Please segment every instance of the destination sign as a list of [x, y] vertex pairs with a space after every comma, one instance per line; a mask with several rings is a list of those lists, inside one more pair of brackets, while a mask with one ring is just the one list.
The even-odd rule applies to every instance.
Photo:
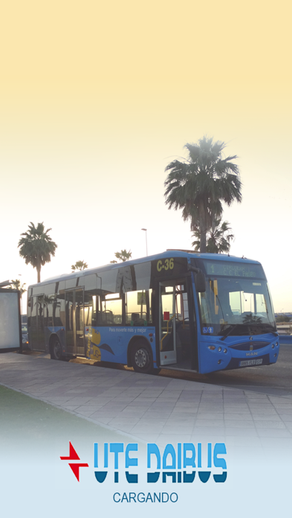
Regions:
[[221, 261], [203, 260], [204, 267], [207, 275], [233, 277], [250, 278], [265, 279], [265, 275], [262, 268], [261, 264], [249, 264], [237, 262]]

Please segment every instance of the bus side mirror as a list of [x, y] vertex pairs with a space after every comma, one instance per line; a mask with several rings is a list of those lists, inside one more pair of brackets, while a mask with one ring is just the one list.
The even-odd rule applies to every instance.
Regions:
[[201, 269], [199, 270], [194, 274], [195, 278], [195, 284], [197, 292], [200, 293], [201, 291], [201, 293], [206, 291], [206, 285], [205, 276]]

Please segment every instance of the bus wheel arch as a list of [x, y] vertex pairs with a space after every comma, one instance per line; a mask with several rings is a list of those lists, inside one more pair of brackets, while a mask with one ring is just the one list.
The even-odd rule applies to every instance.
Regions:
[[55, 334], [50, 337], [50, 340], [49, 347], [51, 358], [51, 359], [60, 360], [62, 359], [62, 348], [61, 343], [59, 337]]
[[131, 340], [129, 345], [128, 352], [128, 366], [133, 367], [136, 372], [145, 373], [152, 373], [153, 369], [153, 357], [151, 348], [148, 342], [145, 338], [141, 337], [136, 337]]

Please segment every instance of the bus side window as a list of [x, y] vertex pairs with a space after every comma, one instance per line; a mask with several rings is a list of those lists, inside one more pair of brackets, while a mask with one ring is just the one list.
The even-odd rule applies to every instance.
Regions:
[[107, 294], [104, 298], [101, 303], [101, 313], [99, 314], [98, 323], [100, 325], [110, 326], [113, 325], [122, 325], [122, 300], [119, 294]]
[[152, 290], [143, 290], [139, 291], [125, 292], [125, 325], [138, 326], [144, 326], [148, 325], [152, 323], [151, 299], [151, 294]]
[[188, 296], [186, 291], [184, 285], [177, 285], [175, 289], [176, 293], [176, 300], [175, 304], [176, 310], [176, 320], [180, 321], [184, 323], [189, 321], [189, 313]]
[[202, 324], [207, 324], [211, 322], [212, 321], [211, 318], [209, 310], [209, 306], [210, 307], [207, 300], [207, 294], [205, 293], [198, 293], [199, 300], [201, 311]]
[[85, 291], [84, 294], [84, 325], [87, 326], [96, 326], [97, 324], [97, 318], [98, 308], [99, 296]]

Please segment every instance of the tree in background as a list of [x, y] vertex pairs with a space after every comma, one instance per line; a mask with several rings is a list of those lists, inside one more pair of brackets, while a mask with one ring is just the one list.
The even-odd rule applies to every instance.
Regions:
[[[115, 257], [120, 261], [124, 262], [132, 258], [132, 253], [129, 249], [128, 253], [125, 249], [123, 250], [120, 251], [122, 252], [117, 252], [115, 253]], [[109, 262], [112, 263], [117, 263], [116, 259]]]
[[20, 291], [20, 305], [22, 311], [22, 297], [23, 293], [27, 291], [25, 287], [26, 283], [21, 284], [21, 281], [18, 279], [14, 279], [16, 280], [11, 280], [10, 288], [11, 287], [19, 291]]
[[18, 279], [14, 280], [11, 280], [11, 286], [15, 289], [20, 291], [20, 297], [22, 297], [23, 293], [26, 292], [26, 288], [25, 287], [26, 283], [21, 284], [21, 281]]
[[[234, 234], [228, 233], [231, 229], [227, 221], [222, 222], [220, 218], [214, 217], [212, 227], [207, 231], [206, 238], [206, 252], [211, 253], [228, 253], [230, 249], [231, 242], [234, 238]], [[195, 251], [200, 252], [200, 231], [198, 228], [193, 231], [193, 237], [197, 239], [192, 243]]]
[[45, 230], [43, 223], [38, 223], [36, 227], [31, 221], [27, 232], [21, 234], [21, 238], [18, 243], [19, 253], [25, 260], [25, 264], [31, 264], [37, 271], [37, 282], [40, 283], [40, 278], [41, 266], [51, 261], [51, 256], [54, 256], [57, 245], [48, 234], [52, 230], [50, 229]]
[[78, 261], [73, 265], [71, 267], [72, 272], [85, 270], [86, 269], [88, 268], [88, 264], [86, 262], [82, 261]]
[[198, 144], [185, 144], [188, 151], [188, 158], [184, 161], [175, 160], [168, 164], [165, 171], [169, 171], [165, 184], [165, 202], [168, 208], [182, 209], [183, 220], [191, 219], [191, 229], [199, 232], [200, 246], [200, 252], [206, 252], [206, 237], [208, 229], [212, 227], [212, 223], [215, 217], [220, 217], [223, 210], [222, 203], [229, 205], [235, 200], [240, 202], [242, 197], [238, 166], [232, 161], [238, 157], [235, 155], [222, 158], [222, 150], [226, 147], [225, 143], [219, 141], [214, 143], [212, 138], [203, 137]]
[[276, 322], [279, 323], [277, 322], [284, 323], [292, 321], [290, 317], [286, 315], [281, 313], [281, 314], [276, 315]]

